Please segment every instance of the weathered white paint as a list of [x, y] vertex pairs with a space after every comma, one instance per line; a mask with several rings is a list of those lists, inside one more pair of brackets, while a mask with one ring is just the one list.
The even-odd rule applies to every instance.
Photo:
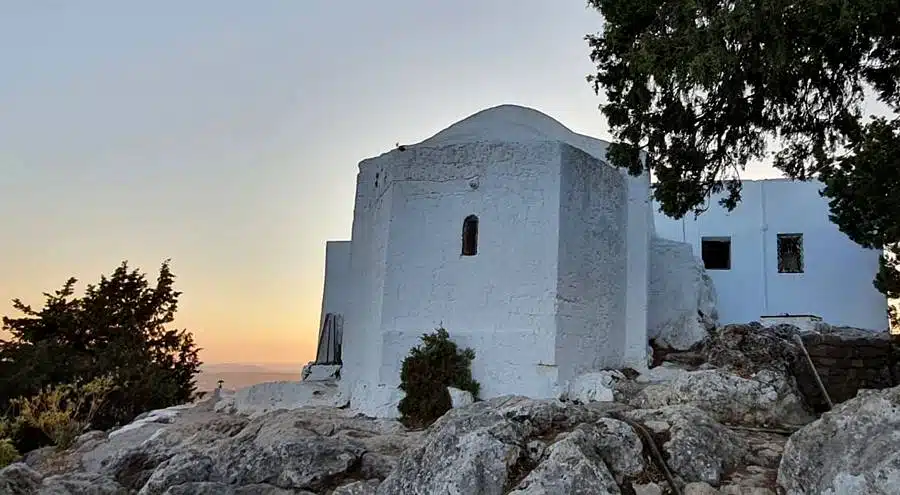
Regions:
[[[815, 182], [795, 182], [786, 179], [743, 181], [742, 200], [734, 211], [728, 212], [718, 204], [718, 196], [712, 199], [710, 209], [695, 219], [692, 214], [678, 221], [657, 213], [655, 220], [658, 236], [690, 243], [699, 258], [702, 237], [731, 236], [731, 270], [708, 270], [717, 290], [720, 319], [725, 323], [740, 323], [759, 320], [763, 315], [796, 314], [812, 314], [820, 316], [829, 324], [879, 330], [887, 329], [886, 298], [873, 287], [872, 280], [877, 270], [879, 252], [862, 248], [853, 242], [829, 220], [827, 201], [818, 194], [822, 184]], [[779, 233], [803, 233], [804, 274], [777, 273], [777, 237]]]
[[[581, 373], [606, 367], [646, 366], [646, 325], [649, 246], [653, 218], [648, 199], [649, 178], [631, 177], [604, 164], [607, 143], [574, 133], [546, 115], [523, 107], [501, 106], [478, 113], [424, 141], [360, 163], [348, 268], [339, 297], [327, 286], [324, 306], [339, 308], [344, 315], [342, 387], [351, 394], [351, 407], [376, 415], [391, 415], [390, 404], [396, 404], [400, 364], [422, 334], [443, 325], [459, 345], [477, 350], [472, 372], [481, 385], [481, 397], [515, 394], [544, 398], [556, 397], [561, 384]], [[479, 216], [478, 255], [461, 257], [462, 220], [473, 214]]]

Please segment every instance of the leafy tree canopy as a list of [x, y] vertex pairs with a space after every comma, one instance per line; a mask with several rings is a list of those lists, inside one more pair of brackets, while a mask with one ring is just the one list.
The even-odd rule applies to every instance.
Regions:
[[22, 316], [3, 318], [3, 329], [11, 333], [11, 338], [0, 341], [0, 411], [9, 408], [16, 398], [36, 396], [46, 386], [86, 382], [112, 376], [114, 388], [98, 411], [92, 411], [95, 428], [106, 428], [129, 421], [142, 412], [186, 402], [192, 399], [195, 386], [192, 380], [201, 365], [192, 334], [186, 331], [169, 328], [174, 319], [180, 292], [174, 291], [174, 276], [167, 261], [162, 264], [155, 284], [151, 284], [142, 272], [131, 270], [125, 261], [109, 277], [103, 276], [97, 284], [88, 285], [82, 298], [75, 296], [75, 279], [69, 279], [60, 290], [45, 294], [44, 308], [36, 310], [16, 298], [12, 305]]
[[[775, 167], [794, 180], [820, 179], [825, 185], [823, 195], [829, 198], [832, 220], [855, 241], [866, 247], [894, 249], [900, 240], [900, 201], [896, 187], [900, 182], [900, 121], [896, 118], [900, 104], [900, 4], [895, 0], [589, 0], [588, 4], [602, 13], [604, 24], [601, 34], [586, 36], [597, 71], [587, 77], [597, 93], [606, 96], [602, 110], [618, 142], [610, 147], [608, 160], [638, 176], [645, 168], [655, 175], [654, 196], [663, 212], [675, 218], [704, 211], [711, 194], [722, 193], [721, 205], [731, 210], [740, 202], [740, 173], [749, 162], [772, 158]], [[875, 285], [890, 296], [900, 295], [900, 283], [889, 252]], [[893, 118], [864, 116], [862, 103], [866, 96], [879, 100], [893, 112]]]

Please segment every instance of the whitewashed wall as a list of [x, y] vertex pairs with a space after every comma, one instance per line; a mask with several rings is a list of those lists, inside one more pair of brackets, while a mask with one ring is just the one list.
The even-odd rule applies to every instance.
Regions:
[[[785, 313], [818, 315], [831, 324], [880, 330], [887, 329], [886, 300], [871, 284], [877, 268], [879, 252], [863, 249], [848, 238], [829, 220], [827, 201], [818, 194], [822, 184], [815, 182], [796, 182], [785, 179], [743, 182], [742, 202], [730, 214], [717, 204], [718, 198], [713, 198], [711, 208], [695, 221], [692, 214], [681, 220], [674, 220], [657, 212], [655, 222], [658, 236], [690, 243], [696, 256], [700, 257], [701, 238], [705, 236], [731, 236], [731, 270], [708, 270], [718, 294], [720, 320], [725, 323], [758, 321], [760, 316]], [[798, 274], [777, 273], [777, 237], [779, 233], [803, 233], [804, 273]]]
[[[377, 375], [381, 383], [398, 385], [400, 365], [412, 345], [418, 344], [418, 336], [443, 325], [460, 345], [474, 347], [477, 353], [472, 372], [481, 383], [483, 397], [514, 393], [546, 397], [554, 392], [542, 386], [555, 386], [554, 371], [538, 364], [554, 364], [554, 320], [558, 241], [560, 144], [547, 142], [524, 144], [476, 143], [436, 147], [417, 147], [383, 157], [391, 160], [393, 204], [391, 224], [378, 226], [389, 232], [380, 329], [383, 353]], [[463, 220], [473, 214], [479, 217], [478, 251], [476, 256], [460, 256]]]
[[584, 372], [622, 365], [626, 343], [626, 300], [628, 281], [628, 184], [625, 178], [615, 170], [579, 149], [563, 144], [562, 153], [561, 186], [559, 214], [559, 271], [558, 275], [556, 357], [560, 382], [567, 381]]

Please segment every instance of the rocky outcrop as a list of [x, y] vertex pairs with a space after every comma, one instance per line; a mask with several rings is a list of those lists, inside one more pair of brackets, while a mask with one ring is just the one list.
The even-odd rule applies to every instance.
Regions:
[[[729, 325], [690, 352], [706, 361], [703, 365], [668, 362], [640, 373], [630, 370], [593, 372], [574, 378], [557, 401], [510, 396], [470, 403], [461, 396], [455, 407], [424, 431], [409, 430], [393, 419], [374, 419], [328, 404], [339, 394], [316, 396], [317, 406], [292, 400], [294, 385], [278, 392], [273, 384], [234, 396], [147, 413], [126, 427], [110, 432], [90, 432], [80, 437], [72, 448], [61, 453], [49, 447], [28, 453], [24, 461], [0, 470], [0, 493], [59, 495], [114, 494], [166, 495], [189, 494], [311, 494], [350, 495], [444, 493], [548, 494], [567, 493], [663, 495], [673, 482], [683, 493], [775, 495], [776, 480], [790, 493], [889, 493], [900, 468], [900, 390], [861, 393], [813, 423], [793, 377], [799, 360], [792, 329]], [[327, 382], [305, 382], [303, 393], [334, 390]], [[808, 424], [788, 439], [794, 424]]]
[[705, 411], [718, 421], [727, 424], [765, 425], [794, 424], [805, 424], [813, 420], [790, 377], [767, 369], [744, 378], [720, 369], [675, 372], [670, 381], [648, 385], [631, 397], [622, 399], [634, 407], [644, 408], [659, 408], [672, 405], [691, 405]]
[[[602, 491], [585, 491], [580, 493], [606, 493], [616, 487], [614, 477], [597, 448], [601, 433], [609, 429], [595, 424], [604, 416], [600, 411], [552, 400], [537, 401], [521, 397], [502, 397], [476, 403], [464, 409], [453, 409], [431, 426], [422, 441], [402, 454], [396, 468], [379, 487], [378, 494], [459, 493], [502, 494], [511, 489], [516, 493], [579, 493], [575, 487], [606, 490]], [[640, 450], [634, 448], [636, 437], [632, 432], [630, 437], [619, 437], [623, 442], [617, 445], [604, 435], [608, 448], [605, 455], [620, 454], [631, 465], [642, 465]], [[551, 479], [562, 471], [570, 473], [560, 481]]]
[[900, 386], [888, 389], [861, 391], [855, 398], [843, 403], [791, 436], [786, 446], [779, 466], [778, 483], [789, 494], [858, 495], [879, 495], [896, 494], [900, 485]]

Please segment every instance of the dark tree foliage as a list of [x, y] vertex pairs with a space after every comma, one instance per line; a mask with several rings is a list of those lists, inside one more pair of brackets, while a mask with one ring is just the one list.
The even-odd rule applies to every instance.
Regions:
[[6, 410], [12, 398], [33, 396], [43, 386], [87, 381], [107, 375], [113, 375], [116, 388], [94, 419], [93, 427], [103, 429], [132, 420], [137, 415], [148, 410], [166, 407], [191, 400], [195, 389], [193, 379], [201, 364], [192, 334], [186, 331], [167, 328], [174, 320], [180, 293], [174, 290], [174, 276], [167, 261], [162, 264], [156, 284], [151, 284], [143, 273], [128, 268], [127, 262], [123, 262], [110, 277], [103, 276], [97, 285], [88, 285], [82, 298], [74, 296], [75, 278], [69, 280], [54, 294], [45, 294], [44, 308], [36, 310], [16, 299], [12, 306], [24, 316], [3, 318], [3, 328], [12, 334], [10, 340], [0, 340], [0, 411]]
[[[589, 5], [599, 10], [605, 22], [602, 34], [586, 36], [597, 73], [587, 77], [598, 93], [603, 92], [608, 102], [601, 108], [619, 142], [610, 148], [610, 162], [638, 174], [647, 166], [659, 180], [653, 192], [666, 214], [679, 218], [691, 210], [701, 211], [710, 192], [730, 191], [723, 204], [732, 208], [740, 200], [738, 174], [749, 161], [766, 157], [767, 145], [776, 140], [784, 144], [775, 152], [775, 166], [794, 179], [810, 179], [832, 164], [850, 140], [860, 141], [863, 91], [869, 86], [881, 100], [895, 107], [900, 103], [900, 17], [896, 0], [760, 0], [756, 1], [686, 0], [589, 0]], [[646, 152], [646, 164], [640, 163], [641, 151]]]
[[452, 387], [471, 392], [477, 399], [480, 386], [473, 378], [471, 372], [471, 363], [475, 357], [475, 350], [468, 348], [461, 350], [449, 337], [449, 333], [443, 328], [438, 328], [434, 333], [421, 335], [422, 345], [412, 348], [409, 355], [402, 363], [400, 389], [407, 393], [398, 406], [402, 422], [411, 427], [423, 427], [429, 425], [451, 409], [451, 400], [447, 387]]
[[[861, 107], [867, 92], [896, 112], [900, 106], [900, 4], [895, 0], [589, 0], [588, 4], [603, 15], [603, 32], [586, 36], [597, 71], [587, 79], [606, 100], [602, 109], [618, 142], [610, 147], [608, 160], [636, 175], [647, 169], [655, 175], [654, 196], [664, 213], [676, 218], [706, 210], [710, 194], [725, 192], [721, 204], [731, 211], [740, 201], [740, 173], [749, 162], [773, 158], [774, 166], [795, 180], [821, 179], [826, 185], [823, 194], [830, 199], [833, 220], [853, 239], [866, 247], [888, 248], [900, 241], [899, 212], [895, 186], [900, 180], [897, 158], [898, 120], [868, 119]], [[900, 290], [890, 255], [875, 285], [890, 295]]]

